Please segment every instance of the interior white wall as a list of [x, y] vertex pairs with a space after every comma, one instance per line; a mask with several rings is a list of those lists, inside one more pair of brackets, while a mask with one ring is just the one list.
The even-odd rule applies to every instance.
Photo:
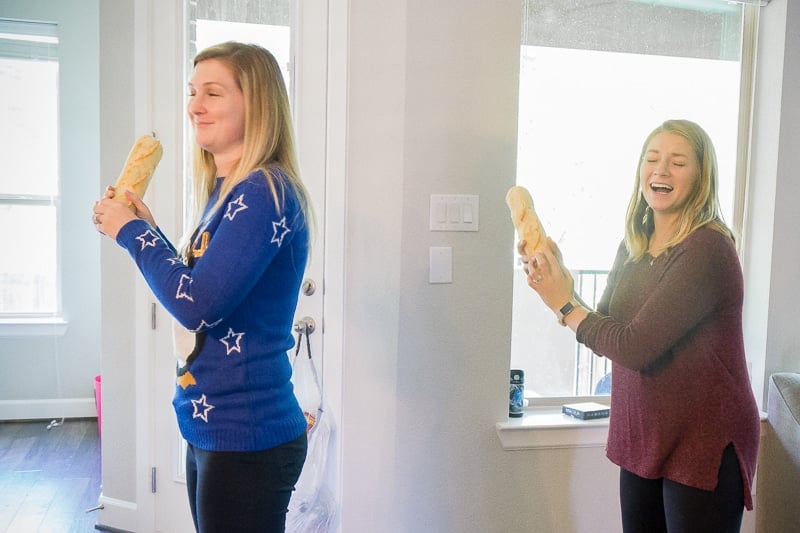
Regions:
[[343, 354], [340, 445], [342, 450], [343, 501], [345, 532], [351, 520], [385, 527], [387, 519], [394, 516], [395, 484], [386, 481], [394, 479], [397, 395], [397, 349], [399, 333], [402, 259], [403, 174], [404, 168], [405, 2], [350, 2], [349, 10], [346, 167], [343, 317]]
[[[136, 357], [144, 356], [137, 348], [136, 318], [147, 308], [137, 304], [137, 285], [141, 278], [129, 258], [112, 239], [102, 238], [99, 244], [102, 264], [101, 282], [102, 292], [102, 326], [101, 331], [103, 384], [102, 495], [109, 513], [117, 513], [129, 519], [135, 514], [137, 468], [136, 455], [136, 418], [138, 402], [136, 387]], [[100, 37], [100, 105], [102, 110], [100, 123], [101, 139], [100, 170], [96, 186], [99, 195], [109, 183], [114, 183], [127, 156], [132, 139], [136, 138], [135, 119], [142, 110], [137, 108], [137, 84], [134, 67], [135, 53], [134, 0], [119, 0], [112, 3], [99, 1]]]
[[795, 170], [800, 167], [800, 132], [796, 126], [800, 121], [800, 48], [800, 6], [787, 0], [774, 0], [761, 11], [752, 136], [754, 149], [751, 159], [748, 217], [745, 231], [746, 255], [743, 259], [745, 274], [745, 330], [746, 348], [750, 359], [755, 362], [752, 376], [757, 397], [766, 409], [767, 380], [772, 373], [779, 371], [800, 371], [798, 318], [796, 296], [800, 290], [800, 279], [795, 266], [800, 256], [800, 241], [797, 231], [800, 221], [796, 198], [800, 198], [800, 185]]
[[[763, 86], [773, 83], [782, 87], [778, 101], [781, 109], [779, 123], [772, 139], [763, 139], [763, 145], [777, 140], [778, 152], [776, 172], [775, 209], [773, 215], [772, 265], [770, 271], [772, 301], [770, 307], [765, 377], [763, 381], [765, 399], [768, 376], [777, 371], [800, 371], [800, 358], [797, 353], [800, 346], [800, 332], [797, 326], [798, 317], [796, 296], [800, 291], [800, 280], [796, 266], [800, 257], [800, 241], [797, 230], [800, 226], [800, 212], [796, 202], [800, 195], [800, 182], [796, 172], [800, 165], [800, 152], [797, 148], [800, 144], [800, 93], [797, 89], [800, 85], [800, 34], [800, 7], [797, 2], [781, 0], [775, 2], [774, 13], [766, 13], [764, 35], [771, 31], [778, 35], [784, 32], [783, 61], [780, 81], [761, 78]], [[776, 104], [762, 99], [760, 105], [770, 107]], [[765, 98], [776, 94], [765, 91]]]
[[[443, 2], [351, 0], [347, 153], [347, 216], [343, 428], [343, 531], [603, 531], [619, 531], [614, 469], [604, 458], [602, 449], [503, 452], [495, 432], [495, 422], [506, 419], [513, 259], [509, 244], [513, 230], [503, 199], [515, 179], [516, 128], [520, 11], [518, 2], [447, 1]], [[436, 233], [428, 231], [429, 195], [453, 193], [480, 195], [480, 231], [476, 233]], [[453, 247], [453, 284], [428, 284], [428, 250], [432, 245]], [[593, 501], [591, 514], [578, 511], [581, 501]]]

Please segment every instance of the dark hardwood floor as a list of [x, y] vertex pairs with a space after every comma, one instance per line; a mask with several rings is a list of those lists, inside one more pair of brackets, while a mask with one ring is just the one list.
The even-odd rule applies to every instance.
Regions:
[[95, 419], [67, 419], [60, 425], [47, 430], [48, 420], [24, 422], [0, 422], [0, 532], [13, 533], [80, 533], [95, 532], [96, 513], [85, 513], [97, 504], [101, 486], [100, 440]]

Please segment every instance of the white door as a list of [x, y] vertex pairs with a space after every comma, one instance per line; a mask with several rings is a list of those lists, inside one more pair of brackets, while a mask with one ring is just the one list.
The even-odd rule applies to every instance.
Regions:
[[[137, 47], [153, 66], [148, 75], [150, 87], [140, 88], [149, 92], [152, 126], [165, 144], [165, 157], [158, 169], [167, 179], [152, 181], [150, 206], [154, 213], [174, 214], [164, 227], [169, 236], [177, 238], [181, 232], [184, 193], [179, 180], [170, 177], [185, 175], [186, 163], [185, 149], [188, 137], [184, 111], [188, 66], [195, 51], [215, 42], [231, 39], [259, 43], [270, 49], [285, 66], [293, 101], [301, 174], [311, 194], [317, 221], [317, 234], [306, 275], [307, 285], [316, 287], [300, 297], [296, 321], [309, 317], [317, 324], [311, 340], [314, 358], [320, 367], [326, 363], [323, 353], [323, 286], [326, 250], [326, 174], [328, 166], [326, 144], [328, 105], [327, 83], [328, 45], [328, 0], [285, 0], [284, 12], [252, 24], [189, 19], [203, 17], [202, 1], [190, 10], [184, 0], [158, 2], [158, 15], [139, 13], [138, 20], [151, 29], [150, 42]], [[178, 433], [171, 401], [174, 385], [174, 362], [169, 356], [171, 349], [170, 316], [156, 305], [155, 325], [147, 341], [151, 371], [139, 373], [146, 383], [138, 388], [140, 396], [151, 394], [147, 406], [151, 414], [140, 419], [137, 433], [145, 436], [138, 440], [145, 450], [137, 454], [137, 461], [150, 477], [143, 475], [137, 488], [138, 530], [177, 533], [193, 531], [186, 492], [184, 469], [185, 444]], [[197, 40], [196, 48], [188, 45], [194, 36]], [[329, 374], [320, 368], [322, 377]]]

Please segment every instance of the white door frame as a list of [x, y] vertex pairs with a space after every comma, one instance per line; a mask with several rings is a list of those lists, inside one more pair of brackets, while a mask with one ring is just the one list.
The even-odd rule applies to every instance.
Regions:
[[[348, 0], [316, 0], [327, 5], [327, 57], [316, 59], [326, 63], [326, 105], [315, 112], [324, 114], [324, 130], [316, 137], [324, 146], [325, 155], [320, 165], [306, 170], [301, 156], [301, 170], [325, 172], [326, 190], [320, 226], [325, 232], [318, 236], [315, 254], [323, 254], [324, 278], [317, 281], [324, 293], [324, 336], [320, 335], [324, 357], [322, 373], [328, 407], [336, 423], [341, 420], [344, 283], [344, 232], [347, 95]], [[134, 57], [136, 109], [142, 111], [136, 122], [136, 131], [155, 131], [165, 146], [165, 155], [152, 183], [148, 203], [168, 235], [178, 237], [183, 215], [180, 207], [181, 181], [178, 177], [183, 175], [183, 92], [186, 86], [186, 74], [184, 70], [185, 16], [182, 0], [155, 1], [135, 1], [134, 25], [136, 37]], [[174, 363], [164, 359], [171, 353], [170, 317], [156, 304], [155, 320], [159, 327], [152, 331], [150, 312], [138, 312], [136, 318], [136, 390], [137, 406], [136, 429], [136, 524], [128, 526], [134, 531], [156, 531], [155, 496], [151, 490], [151, 468], [155, 463], [155, 447], [157, 440], [156, 413], [168, 410], [171, 417], [171, 388], [163, 388], [162, 370]], [[156, 303], [140, 276], [137, 280], [137, 309]], [[339, 470], [332, 488], [341, 495], [342, 474]], [[337, 444], [334, 462], [341, 469], [341, 451]], [[175, 473], [161, 471], [157, 476], [162, 479]], [[302, 127], [303, 115], [298, 118], [298, 130]], [[298, 45], [298, 53], [303, 54], [304, 46]], [[337, 425], [337, 435], [342, 431]]]

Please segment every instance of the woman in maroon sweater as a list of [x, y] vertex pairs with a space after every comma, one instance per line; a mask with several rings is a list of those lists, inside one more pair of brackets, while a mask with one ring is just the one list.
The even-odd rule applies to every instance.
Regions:
[[700, 126], [685, 120], [669, 120], [654, 130], [644, 142], [632, 197], [628, 208], [625, 239], [619, 249], [606, 289], [594, 312], [573, 296], [573, 279], [552, 239], [541, 253], [523, 257], [529, 284], [557, 315], [560, 322], [576, 332], [577, 340], [612, 361], [613, 375], [607, 457], [621, 467], [620, 496], [624, 532], [634, 532], [739, 532], [744, 508], [752, 509], [751, 489], [756, 463], [760, 426], [758, 410], [749, 381], [744, 349], [742, 321], [743, 278], [731, 230], [723, 223], [718, 206], [716, 156], [710, 139]]

